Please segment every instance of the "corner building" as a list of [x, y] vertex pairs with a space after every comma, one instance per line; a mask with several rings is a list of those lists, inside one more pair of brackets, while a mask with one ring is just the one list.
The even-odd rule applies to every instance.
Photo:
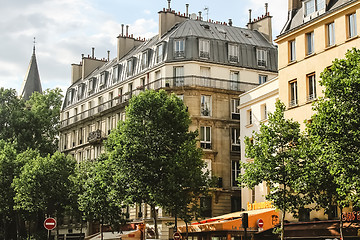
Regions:
[[303, 130], [305, 127], [304, 121], [310, 121], [313, 114], [311, 106], [312, 102], [322, 95], [322, 89], [319, 84], [320, 74], [324, 69], [330, 66], [335, 58], [344, 58], [347, 50], [354, 47], [359, 48], [360, 44], [359, 36], [360, 30], [359, 18], [360, 14], [360, 1], [356, 0], [289, 0], [288, 19], [281, 33], [275, 41], [278, 45], [279, 49], [279, 88], [280, 100], [285, 103], [287, 109], [284, 115], [288, 118], [292, 118], [301, 124]]
[[[103, 142], [118, 123], [126, 118], [125, 109], [130, 98], [147, 89], [163, 89], [180, 97], [188, 108], [192, 121], [190, 130], [199, 130], [199, 145], [204, 151], [203, 157], [212, 176], [218, 177], [218, 186], [212, 190], [211, 197], [200, 199], [203, 216], [210, 217], [241, 210], [247, 206], [241, 206], [241, 192], [235, 180], [240, 171], [239, 167], [240, 155], [240, 141], [239, 137], [240, 115], [238, 108], [240, 94], [257, 86], [262, 82], [277, 76], [277, 48], [271, 43], [271, 18], [268, 13], [248, 24], [248, 28], [234, 27], [232, 23], [205, 21], [200, 16], [176, 13], [169, 7], [159, 12], [159, 34], [149, 39], [134, 38], [128, 32], [128, 26], [117, 38], [117, 56], [113, 59], [96, 59], [93, 51], [91, 56], [83, 56], [80, 64], [73, 64], [71, 84], [67, 90], [61, 113], [60, 151], [74, 156], [78, 162], [95, 158], [104, 151]], [[130, 219], [147, 223], [147, 229], [151, 228], [150, 208], [143, 204], [129, 209]], [[159, 230], [162, 239], [167, 239], [171, 233], [165, 223], [173, 219], [159, 208]]]

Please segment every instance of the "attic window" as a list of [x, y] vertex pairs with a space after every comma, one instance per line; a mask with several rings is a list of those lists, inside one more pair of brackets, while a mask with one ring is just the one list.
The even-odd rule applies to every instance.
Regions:
[[210, 30], [210, 26], [206, 24], [201, 24], [202, 27], [206, 30]]
[[225, 34], [227, 33], [224, 28], [220, 27], [216, 27], [216, 28], [220, 33]]
[[241, 33], [243, 33], [245, 37], [250, 38], [251, 38], [251, 35], [249, 33], [243, 32]]

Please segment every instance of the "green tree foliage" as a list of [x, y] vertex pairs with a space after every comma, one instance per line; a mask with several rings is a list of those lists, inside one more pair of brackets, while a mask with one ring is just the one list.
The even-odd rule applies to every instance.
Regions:
[[[312, 119], [312, 123], [308, 127], [309, 135], [317, 152], [314, 163], [321, 163], [322, 171], [326, 173], [328, 183], [327, 185], [324, 178], [318, 178], [321, 183], [319, 192], [325, 193], [331, 197], [327, 205], [336, 203], [341, 209], [347, 206], [351, 203], [355, 206], [360, 206], [360, 178], [358, 177], [360, 170], [360, 101], [360, 50], [352, 49], [347, 52], [344, 59], [338, 59], [334, 60], [332, 65], [329, 69], [325, 69], [321, 76], [320, 84], [325, 88], [324, 93], [324, 97], [319, 99], [314, 106], [315, 113]], [[327, 203], [320, 198], [320, 203]]]
[[[80, 174], [81, 174], [79, 183], [82, 185], [79, 197], [79, 207], [89, 221], [96, 221], [100, 222], [100, 227], [101, 239], [103, 239], [102, 225], [106, 224], [110, 224], [115, 230], [117, 226], [126, 223], [126, 218], [123, 213], [123, 209], [121, 205], [124, 191], [119, 189], [124, 185], [115, 185], [113, 178], [115, 173], [113, 164], [108, 162], [107, 156], [103, 155], [93, 162], [89, 161], [82, 163]], [[117, 194], [113, 194], [115, 190]]]
[[151, 206], [154, 218], [156, 239], [158, 237], [157, 228], [155, 206], [160, 206], [176, 213], [183, 209], [193, 201], [199, 191], [207, 186], [207, 175], [202, 173], [204, 163], [201, 159], [201, 152], [196, 147], [196, 132], [189, 132], [190, 118], [182, 101], [173, 94], [169, 95], [164, 91], [145, 91], [136, 97], [132, 98], [126, 110], [126, 119], [124, 123], [120, 123], [117, 129], [111, 132], [106, 145], [111, 160], [117, 163], [118, 169], [115, 180], [119, 181], [124, 184], [130, 202], [145, 203]]
[[304, 142], [300, 129], [299, 123], [292, 120], [285, 119], [284, 115], [285, 105], [279, 101], [276, 104], [276, 109], [273, 114], [269, 114], [269, 118], [267, 124], [262, 124], [259, 132], [253, 133], [252, 139], [246, 136], [246, 156], [254, 161], [241, 164], [244, 169], [244, 174], [240, 176], [239, 181], [245, 187], [253, 188], [262, 182], [266, 182], [270, 188], [270, 192], [266, 197], [268, 200], [273, 201], [273, 205], [277, 208], [282, 211], [281, 226], [281, 239], [284, 239], [284, 223], [285, 213], [290, 211], [296, 214], [297, 210], [301, 208], [304, 204], [309, 203], [305, 193], [303, 183], [301, 179], [304, 177], [303, 166], [304, 162], [303, 160], [301, 147]]
[[38, 151], [36, 155], [33, 153], [34, 157], [25, 163], [19, 176], [15, 176], [13, 183], [15, 194], [14, 198], [15, 204], [14, 209], [21, 211], [26, 212], [30, 220], [37, 219], [35, 225], [37, 225], [37, 229], [43, 229], [42, 224], [45, 215], [50, 216], [61, 217], [64, 212], [66, 207], [74, 200], [71, 197], [71, 189], [74, 188], [72, 179], [74, 176], [76, 163], [73, 158], [57, 152], [51, 156], [41, 157]]
[[41, 155], [45, 157], [48, 153], [52, 154], [58, 149], [58, 140], [59, 120], [62, 94], [61, 96], [61, 89], [47, 90], [42, 94], [35, 92], [26, 103], [21, 99], [16, 96], [16, 91], [12, 89], [8, 89], [0, 88], [0, 139], [16, 143], [16, 149], [20, 152], [26, 151], [27, 148], [38, 149]]

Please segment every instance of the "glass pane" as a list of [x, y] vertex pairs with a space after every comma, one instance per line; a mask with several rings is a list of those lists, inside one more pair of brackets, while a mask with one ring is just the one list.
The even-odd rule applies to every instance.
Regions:
[[211, 140], [210, 141], [211, 128], [210, 127], [206, 127], [206, 141], [210, 142]]
[[200, 140], [203, 141], [205, 140], [204, 133], [204, 127], [200, 127]]

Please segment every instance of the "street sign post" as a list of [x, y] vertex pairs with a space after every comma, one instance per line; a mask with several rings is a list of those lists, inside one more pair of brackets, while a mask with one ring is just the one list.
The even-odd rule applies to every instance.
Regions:
[[173, 235], [174, 240], [180, 240], [181, 238], [181, 234], [179, 232], [175, 232]]
[[45, 229], [49, 230], [49, 231], [54, 229], [56, 226], [56, 220], [53, 218], [46, 218], [44, 222], [44, 225]]

